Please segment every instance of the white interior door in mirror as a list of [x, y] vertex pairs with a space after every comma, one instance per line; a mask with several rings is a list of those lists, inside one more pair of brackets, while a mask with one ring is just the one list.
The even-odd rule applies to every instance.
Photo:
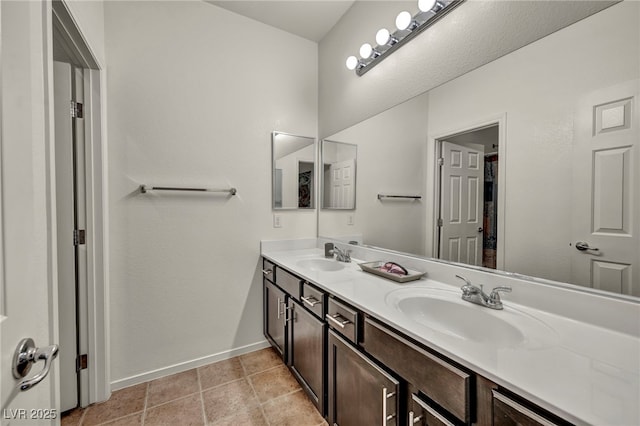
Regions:
[[322, 180], [322, 208], [326, 209], [347, 210], [352, 210], [356, 208], [356, 183], [357, 145], [347, 143], [324, 140], [322, 144], [322, 163], [323, 167]]
[[484, 146], [473, 144], [460, 145], [442, 141], [441, 146], [442, 159], [441, 174], [441, 198], [440, 255], [441, 259], [473, 265], [482, 265], [482, 231], [484, 188]]
[[637, 103], [639, 91], [639, 80], [634, 80], [626, 83], [594, 92], [582, 99], [577, 106], [575, 124], [573, 188], [574, 215], [572, 238], [569, 246], [572, 251], [571, 277], [574, 284], [588, 285], [594, 288], [621, 294], [640, 296], [640, 275], [637, 270], [640, 266], [640, 240], [639, 235], [640, 205], [638, 169], [640, 136]]
[[331, 205], [333, 208], [346, 209], [353, 209], [355, 205], [355, 159], [347, 160], [330, 164], [329, 173], [331, 177], [330, 184], [330, 193]]

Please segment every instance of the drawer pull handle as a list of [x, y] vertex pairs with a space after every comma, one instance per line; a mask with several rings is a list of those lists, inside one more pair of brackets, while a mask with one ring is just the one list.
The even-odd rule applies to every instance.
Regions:
[[264, 269], [262, 270], [263, 274], [264, 275], [266, 276], [273, 273], [273, 270], [271, 269]]
[[322, 302], [312, 296], [308, 296], [310, 297], [301, 297], [301, 300], [307, 304], [311, 307], [313, 307], [317, 305], [317, 304], [321, 304]]
[[409, 414], [409, 421], [408, 425], [411, 426], [421, 421], [422, 420], [422, 416], [417, 416], [416, 418], [413, 411], [410, 411]]
[[351, 321], [343, 317], [339, 314], [338, 313], [333, 315], [327, 314], [326, 314], [325, 318], [341, 328], [344, 329], [346, 325], [351, 323]]

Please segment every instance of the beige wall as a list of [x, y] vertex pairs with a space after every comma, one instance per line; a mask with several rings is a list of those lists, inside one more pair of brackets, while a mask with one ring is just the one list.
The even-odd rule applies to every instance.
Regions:
[[[263, 342], [261, 273], [259, 240], [316, 236], [316, 212], [281, 212], [283, 228], [272, 228], [271, 191], [271, 132], [275, 130], [309, 136], [317, 134], [317, 44], [199, 1], [161, 2], [105, 2], [106, 54], [108, 58], [108, 114], [111, 221], [111, 372], [115, 388], [184, 367], [178, 364], [211, 360], [211, 356]], [[156, 194], [140, 195], [136, 189], [141, 183], [154, 184], [236, 187], [239, 194], [231, 199], [220, 195]]]

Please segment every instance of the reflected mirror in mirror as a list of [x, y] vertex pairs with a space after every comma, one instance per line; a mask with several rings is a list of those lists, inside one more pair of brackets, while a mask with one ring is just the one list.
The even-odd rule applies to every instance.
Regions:
[[356, 208], [356, 177], [357, 145], [327, 140], [322, 140], [322, 147], [321, 161], [322, 167], [322, 205], [322, 209], [352, 210]]
[[273, 209], [313, 209], [315, 196], [315, 138], [299, 136], [278, 132], [272, 132], [272, 203]]
[[[576, 23], [329, 137], [358, 145], [358, 207], [349, 226], [346, 214], [323, 210], [319, 212], [319, 236], [348, 240], [357, 238], [365, 244], [426, 257], [442, 259], [550, 280], [640, 298], [640, 232], [640, 198], [637, 191], [640, 181], [640, 144], [638, 97], [640, 82], [640, 3], [625, 0]], [[424, 196], [420, 202], [380, 202], [375, 195], [382, 192]], [[467, 226], [467, 233], [447, 230], [446, 226]], [[492, 133], [490, 142], [480, 142], [482, 130]]]

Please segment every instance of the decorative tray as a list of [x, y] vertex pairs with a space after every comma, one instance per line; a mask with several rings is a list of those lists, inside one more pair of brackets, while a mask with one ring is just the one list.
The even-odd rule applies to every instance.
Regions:
[[[358, 264], [363, 271], [377, 275], [400, 283], [405, 283], [411, 281], [417, 280], [426, 275], [426, 272], [415, 271], [404, 268], [396, 263], [385, 261], [374, 261], [372, 262], [360, 263]], [[401, 270], [403, 274], [387, 272], [388, 269], [395, 270]]]

